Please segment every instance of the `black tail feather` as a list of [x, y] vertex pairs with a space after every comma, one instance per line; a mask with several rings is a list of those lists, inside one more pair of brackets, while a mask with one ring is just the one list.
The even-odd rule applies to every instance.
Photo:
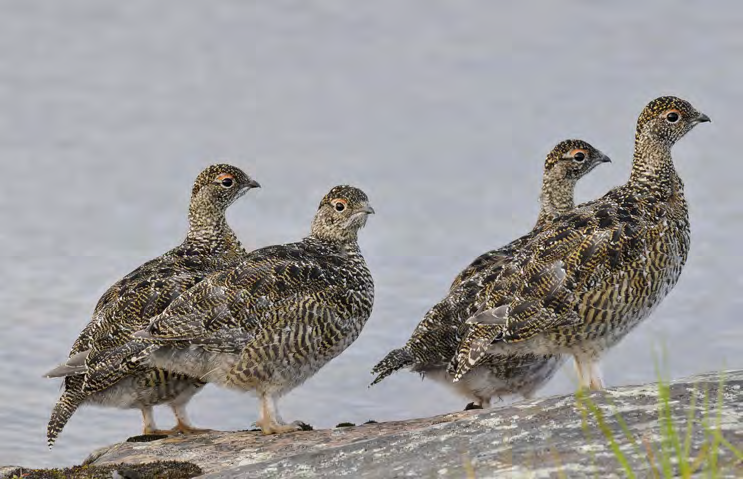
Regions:
[[77, 376], [70, 376], [65, 379], [64, 391], [54, 407], [47, 428], [47, 433], [48, 445], [51, 450], [57, 438], [70, 418], [84, 401], [87, 396], [82, 390], [84, 377], [79, 375]]
[[399, 370], [414, 364], [414, 357], [408, 349], [403, 347], [398, 349], [393, 350], [388, 353], [383, 360], [378, 363], [372, 370], [372, 374], [377, 374], [377, 376], [371, 384], [370, 386], [377, 384], [390, 375]]

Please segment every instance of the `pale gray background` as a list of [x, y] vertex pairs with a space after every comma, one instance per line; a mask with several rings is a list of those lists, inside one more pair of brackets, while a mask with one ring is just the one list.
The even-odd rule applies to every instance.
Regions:
[[[741, 365], [740, 273], [741, 123], [743, 116], [743, 10], [736, 1], [585, 1], [497, 2], [490, 0], [261, 1], [169, 0], [20, 0], [0, 2], [0, 256], [0, 364], [0, 464], [55, 465], [79, 463], [92, 449], [140, 433], [138, 412], [82, 408], [72, 419], [52, 452], [46, 451], [45, 426], [60, 383], [40, 376], [64, 357], [102, 291], [120, 276], [179, 242], [186, 228], [186, 210], [192, 179], [207, 163], [225, 159], [249, 171], [264, 185], [231, 208], [229, 219], [246, 245], [253, 247], [296, 240], [305, 234], [319, 198], [335, 183], [352, 183], [366, 190], [377, 212], [361, 235], [361, 244], [377, 282], [376, 308], [363, 334], [351, 348], [283, 401], [284, 417], [327, 427], [342, 421], [389, 420], [436, 414], [461, 408], [465, 401], [410, 373], [401, 373], [369, 390], [369, 370], [386, 351], [403, 343], [426, 309], [441, 297], [452, 277], [472, 258], [529, 230], [535, 218], [543, 157], [559, 139], [580, 136], [610, 154], [615, 163], [598, 168], [578, 189], [579, 200], [592, 199], [625, 180], [629, 171], [635, 118], [647, 101], [664, 93], [685, 96], [714, 120], [694, 130], [675, 150], [676, 164], [687, 185], [693, 232], [692, 256], [677, 288], [650, 319], [605, 358], [605, 377], [610, 386], [654, 380], [653, 351], [666, 344], [670, 374], [677, 376]], [[191, 411], [198, 426], [226, 429], [246, 429], [257, 417], [254, 398], [210, 387], [193, 401]], [[570, 393], [575, 385], [568, 367], [542, 394]], [[160, 413], [161, 426], [171, 426], [172, 416]]]

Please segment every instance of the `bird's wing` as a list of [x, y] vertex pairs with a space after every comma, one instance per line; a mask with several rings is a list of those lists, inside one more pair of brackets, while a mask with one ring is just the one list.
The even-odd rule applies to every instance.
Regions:
[[500, 248], [489, 251], [479, 256], [458, 274], [450, 286], [451, 293], [460, 285], [466, 281], [484, 274], [495, 274], [513, 259], [514, 254], [534, 235], [529, 233]]
[[293, 374], [294, 365], [319, 361], [324, 362], [333, 358], [357, 337], [361, 330], [364, 321], [349, 320], [334, 304], [344, 293], [336, 289], [330, 296], [302, 298], [284, 302], [271, 312], [274, 319], [267, 325], [256, 332], [255, 337], [244, 346], [239, 360], [229, 373], [227, 380], [238, 385], [263, 383], [276, 375], [278, 370], [286, 369], [288, 374]]
[[122, 373], [110, 370], [125, 367], [124, 375], [131, 370], [131, 366], [144, 363], [150, 348], [164, 345], [175, 347], [201, 347], [208, 350], [226, 350], [234, 352], [265, 330], [272, 330], [289, 316], [287, 311], [297, 308], [307, 311], [305, 302], [313, 298], [323, 302], [336, 298], [353, 313], [357, 303], [365, 301], [353, 273], [348, 271], [346, 253], [330, 248], [300, 242], [266, 248], [253, 253], [237, 267], [212, 275], [174, 301], [164, 312], [153, 318], [146, 329], [135, 334], [135, 340], [126, 346], [134, 354], [119, 354], [114, 361], [107, 360], [101, 364], [102, 373], [89, 373], [108, 378], [120, 378]]
[[610, 194], [601, 201], [592, 202], [556, 219], [549, 227], [539, 233], [520, 250], [498, 279], [487, 286], [481, 312], [468, 320], [455, 362], [460, 369], [466, 364], [474, 364], [491, 344], [498, 341], [511, 342], [525, 341], [543, 332], [582, 321], [577, 312], [578, 306], [577, 292], [589, 290], [602, 291], [602, 284], [614, 283], [613, 276], [625, 262], [636, 260], [643, 248], [637, 247], [645, 227], [635, 206], [639, 199], [627, 195], [615, 194], [617, 200]]
[[201, 338], [207, 338], [220, 329], [240, 328], [246, 330], [261, 328], [275, 319], [271, 313], [285, 302], [311, 295], [343, 280], [341, 266], [344, 259], [331, 251], [312, 251], [302, 247], [300, 242], [271, 248], [258, 255], [253, 255], [235, 268], [209, 276], [205, 281], [190, 290], [159, 315], [153, 318], [146, 330], [140, 337], [153, 344], [162, 344], [183, 341], [197, 344]]
[[158, 258], [148, 261], [127, 275], [109, 288], [98, 301], [92, 318], [77, 338], [69, 354], [71, 357], [83, 351], [91, 350], [94, 356], [100, 351], [121, 346], [131, 339], [131, 334], [147, 325], [150, 318], [164, 310], [177, 297], [203, 279], [204, 273], [211, 266], [200, 258], [183, 255], [182, 247], [178, 247]]
[[[67, 362], [47, 373], [55, 376], [85, 374], [87, 378], [81, 383], [89, 393], [99, 390], [111, 385], [114, 377], [120, 378], [133, 368], [130, 364], [116, 365], [119, 359], [124, 360], [132, 354], [130, 343], [133, 333], [148, 325], [150, 318], [161, 312], [176, 298], [202, 280], [206, 271], [213, 266], [211, 260], [188, 254], [182, 245], [157, 258], [147, 262], [127, 275], [107, 290], [97, 304], [93, 318], [84, 329], [74, 344]], [[104, 381], [96, 379], [104, 371], [111, 376]], [[77, 358], [84, 358], [85, 364], [77, 364]]]
[[[512, 260], [517, 250], [531, 238], [531, 232], [500, 248], [481, 255], [462, 271], [453, 284], [447, 295], [430, 309], [416, 327], [405, 347], [411, 359], [406, 358], [409, 364], [412, 360], [413, 370], [423, 372], [432, 367], [446, 366], [455, 355], [461, 339], [463, 323], [476, 311], [485, 286], [497, 280]], [[383, 369], [381, 364], [376, 369], [379, 374]], [[401, 369], [397, 365], [389, 365]]]

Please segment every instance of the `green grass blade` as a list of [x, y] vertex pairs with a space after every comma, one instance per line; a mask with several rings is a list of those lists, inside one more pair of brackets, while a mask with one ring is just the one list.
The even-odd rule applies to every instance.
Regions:
[[719, 462], [719, 456], [721, 431], [722, 415], [724, 394], [724, 376], [721, 376], [720, 382], [718, 386], [717, 397], [717, 408], [715, 422], [715, 427], [712, 433], [713, 442], [712, 442], [710, 458], [711, 468], [715, 476], [719, 476], [720, 467]]
[[590, 411], [596, 420], [598, 426], [608, 441], [613, 453], [623, 469], [628, 478], [633, 479], [636, 477], [626, 456], [621, 450], [611, 429], [606, 422], [602, 411], [589, 397], [584, 398], [586, 406]]
[[[670, 406], [669, 402], [670, 391], [665, 390], [662, 369], [657, 357], [654, 353], [654, 361], [658, 379], [658, 413], [661, 439], [660, 456], [660, 463], [663, 476], [667, 478], [672, 478], [675, 474], [671, 460], [673, 453], [672, 451], [673, 447], [671, 434], [673, 433], [673, 427], [670, 418]], [[663, 355], [664, 359], [663, 363], [665, 364], [665, 348], [663, 348]]]
[[616, 420], [625, 436], [629, 441], [638, 457], [642, 457], [643, 455], [642, 451], [639, 444], [630, 430], [626, 422], [618, 411], [618, 409], [612, 398], [607, 396], [607, 401], [610, 405], [613, 411], [613, 416]]
[[718, 438], [719, 442], [729, 450], [736, 457], [739, 462], [743, 462], [743, 451], [737, 448], [725, 438], [719, 430], [713, 431], [713, 432]]
[[[664, 441], [668, 446], [671, 457], [675, 457], [678, 465], [678, 473], [681, 477], [686, 478], [692, 476], [687, 457], [683, 451], [679, 435], [674, 425], [670, 397], [671, 392], [669, 383], [659, 380], [659, 397], [661, 404], [661, 409], [663, 418], [662, 423], [662, 436], [664, 436]], [[674, 477], [675, 473], [671, 464], [667, 472], [667, 477]], [[672, 462], [669, 456], [669, 464]]]
[[[696, 409], [696, 397], [697, 389], [695, 384], [692, 389], [691, 394], [691, 400], [687, 414], [687, 420], [686, 433], [684, 443], [683, 456], [689, 458], [691, 453], [691, 442], [693, 434]], [[690, 466], [690, 472], [693, 473], [696, 469]]]
[[[588, 412], [584, 402], [587, 398], [583, 389], [579, 389], [576, 393], [576, 407], [580, 410], [581, 416], [581, 424], [585, 434], [587, 442], [591, 443], [593, 439], [592, 436], [591, 429], [588, 423]], [[593, 450], [589, 449], [589, 454], [591, 458], [591, 463], [593, 464], [595, 472], [595, 477], [598, 478], [598, 468], [596, 464], [596, 458]]]
[[660, 479], [660, 473], [656, 465], [655, 458], [656, 454], [650, 442], [647, 437], [643, 437], [643, 444], [645, 445], [647, 458], [651, 468], [652, 475], [654, 479]]

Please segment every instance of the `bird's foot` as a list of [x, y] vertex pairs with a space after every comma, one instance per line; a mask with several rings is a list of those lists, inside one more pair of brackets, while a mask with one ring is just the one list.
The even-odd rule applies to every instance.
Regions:
[[592, 391], [601, 391], [605, 389], [604, 383], [602, 378], [599, 376], [593, 376], [590, 378], [589, 385], [589, 389]]
[[204, 434], [208, 433], [215, 432], [215, 430], [206, 428], [196, 428], [188, 424], [179, 423], [174, 429], [184, 435]]
[[143, 435], [152, 435], [169, 436], [179, 434], [188, 435], [209, 433], [215, 430], [209, 429], [196, 428], [188, 424], [182, 423], [178, 423], [175, 427], [166, 430], [158, 429], [154, 429], [144, 428]]
[[583, 384], [579, 384], [578, 390], [584, 393], [590, 393], [596, 391], [603, 391], [605, 388], [603, 381], [599, 378], [600, 379], [591, 378], [587, 383]]
[[282, 434], [300, 431], [312, 430], [311, 426], [301, 421], [295, 421], [289, 424], [281, 424], [274, 422], [258, 422], [257, 424], [264, 435]]
[[483, 409], [483, 406], [474, 402], [470, 402], [465, 406], [464, 411], [475, 410]]
[[177, 427], [170, 429], [166, 430], [149, 428], [144, 426], [142, 435], [149, 436], [147, 435], [160, 436], [167, 436], [172, 435], [178, 433]]

